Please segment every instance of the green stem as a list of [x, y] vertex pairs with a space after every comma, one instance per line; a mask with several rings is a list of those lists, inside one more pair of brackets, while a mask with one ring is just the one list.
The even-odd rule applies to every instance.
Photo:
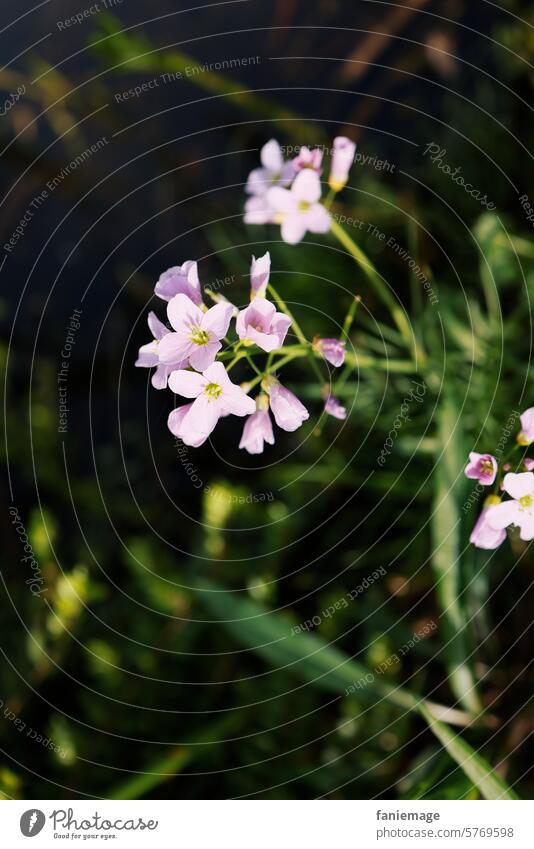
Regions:
[[346, 249], [366, 275], [377, 293], [389, 310], [396, 325], [410, 350], [413, 350], [414, 356], [417, 357], [418, 351], [411, 329], [404, 312], [394, 299], [375, 267], [366, 255], [338, 223], [334, 218], [331, 222], [331, 232]]
[[324, 202], [324, 206], [328, 209], [330, 208], [334, 198], [336, 194], [336, 192], [334, 189], [330, 188]]
[[286, 313], [291, 320], [294, 331], [301, 344], [306, 347], [306, 354], [311, 365], [319, 381], [323, 383], [324, 379], [311, 350], [310, 345], [303, 332], [287, 305], [270, 283], [268, 285], [268, 289], [276, 300], [281, 310]]

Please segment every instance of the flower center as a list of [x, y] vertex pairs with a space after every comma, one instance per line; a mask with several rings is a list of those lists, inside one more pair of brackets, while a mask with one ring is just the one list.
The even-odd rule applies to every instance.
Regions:
[[531, 506], [533, 501], [533, 499], [532, 495], [525, 495], [519, 499], [519, 503], [523, 506], [521, 507], [527, 508]]
[[493, 471], [493, 466], [491, 461], [486, 459], [483, 459], [480, 464], [481, 472], [486, 475], [492, 473]]
[[312, 205], [308, 202], [304, 201], [299, 201], [298, 206], [298, 210], [303, 212], [309, 210], [311, 206]]
[[208, 344], [209, 340], [209, 333], [198, 326], [191, 328], [190, 339], [194, 344], [202, 346]]
[[219, 398], [222, 393], [222, 389], [220, 385], [216, 383], [210, 383], [206, 385], [204, 391], [207, 396], [210, 402]]

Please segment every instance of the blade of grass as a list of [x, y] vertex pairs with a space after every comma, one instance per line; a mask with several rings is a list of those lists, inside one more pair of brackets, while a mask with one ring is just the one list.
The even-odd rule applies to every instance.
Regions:
[[517, 795], [494, 771], [487, 761], [474, 750], [465, 740], [455, 733], [445, 724], [435, 719], [422, 703], [419, 709], [431, 729], [447, 751], [463, 771], [476, 786], [483, 797], [488, 800], [495, 800], [500, 799], [512, 800], [519, 799]]
[[436, 581], [436, 592], [444, 626], [446, 647], [445, 652], [450, 685], [453, 692], [465, 709], [474, 714], [480, 713], [482, 708], [472, 671], [465, 659], [470, 653], [465, 613], [460, 598], [462, 583], [461, 560], [461, 507], [463, 479], [458, 476], [467, 455], [463, 449], [457, 408], [449, 396], [444, 393], [442, 403], [437, 415], [438, 423], [438, 452], [436, 457], [434, 477], [434, 491], [431, 524], [433, 549], [432, 566]]
[[352, 684], [360, 682], [359, 693], [371, 699], [384, 699], [398, 708], [417, 712], [460, 767], [476, 785], [485, 798], [515, 798], [513, 792], [493, 774], [491, 766], [462, 739], [453, 733], [446, 723], [471, 724], [472, 716], [426, 700], [408, 690], [380, 681], [373, 675], [369, 681], [369, 670], [341, 651], [332, 647], [317, 635], [306, 633], [292, 633], [291, 623], [281, 614], [274, 613], [244, 595], [225, 590], [211, 581], [199, 580], [193, 590], [205, 608], [242, 644], [246, 645], [275, 668], [292, 667], [296, 675], [316, 687], [343, 695]]
[[139, 773], [113, 787], [106, 798], [132, 800], [146, 797], [146, 794], [162, 783], [170, 780], [182, 772], [185, 767], [194, 760], [202, 756], [202, 754], [223, 742], [221, 738], [236, 725], [236, 717], [228, 717], [223, 721], [210, 727], [201, 733], [192, 741], [174, 748], [168, 753], [152, 762], [148, 767], [146, 772]]

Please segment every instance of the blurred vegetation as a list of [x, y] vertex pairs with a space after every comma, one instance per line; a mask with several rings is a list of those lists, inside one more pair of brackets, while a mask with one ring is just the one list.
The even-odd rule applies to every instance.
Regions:
[[[82, 197], [75, 225], [65, 224], [62, 244], [23, 307], [29, 328], [44, 314], [49, 284], [89, 221], [105, 218], [80, 252], [97, 260], [63, 275], [34, 352], [34, 332], [3, 336], [2, 360], [7, 366], [7, 439], [1, 450], [16, 504], [45, 581], [44, 599], [34, 599], [23, 584], [20, 544], [10, 524], [6, 495], [3, 564], [0, 793], [6, 798], [110, 797], [209, 798], [259, 795], [263, 798], [488, 798], [532, 795], [527, 744], [533, 721], [528, 711], [531, 549], [514, 538], [495, 553], [476, 551], [467, 541], [479, 509], [461, 510], [471, 489], [462, 474], [468, 452], [497, 446], [511, 411], [531, 406], [531, 299], [534, 294], [534, 248], [513, 185], [526, 188], [525, 163], [509, 133], [525, 136], [522, 101], [488, 77], [462, 66], [464, 101], [448, 89], [441, 95], [439, 137], [449, 160], [492, 196], [498, 213], [485, 212], [421, 155], [409, 164], [398, 150], [394, 175], [357, 166], [334, 211], [375, 225], [408, 249], [429, 278], [440, 303], [431, 304], [405, 262], [366, 229], [352, 234], [393, 288], [412, 324], [420, 355], [416, 367], [363, 273], [332, 240], [311, 238], [298, 250], [282, 243], [273, 228], [243, 228], [241, 187], [263, 141], [275, 134], [284, 143], [324, 143], [344, 125], [313, 120], [315, 103], [300, 115], [275, 91], [247, 91], [247, 86], [213, 71], [192, 77], [185, 98], [211, 97], [209, 126], [225, 128], [179, 146], [163, 144], [162, 124], [138, 127], [139, 148], [127, 133], [119, 137], [131, 160], [128, 170], [109, 160], [109, 178], [100, 185], [91, 165], [72, 175], [57, 192], [58, 218]], [[335, 335], [356, 293], [362, 297], [350, 336], [356, 357], [335, 391], [351, 410], [346, 425], [311, 417], [308, 430], [279, 438], [263, 469], [237, 451], [235, 423], [221, 422], [216, 443], [224, 455], [207, 446], [189, 456], [203, 487], [192, 487], [164, 424], [171, 399], [151, 390], [133, 367], [136, 349], [145, 339], [145, 317], [156, 273], [191, 256], [201, 257], [202, 280], [236, 274], [229, 298], [245, 301], [250, 254], [271, 250], [274, 285], [295, 308], [306, 334]], [[29, 54], [25, 70], [0, 72], [2, 88], [28, 85], [28, 99], [11, 111], [3, 143], [36, 121], [6, 152], [11, 177], [32, 168], [14, 192], [10, 212], [15, 223], [38, 187], [95, 138], [121, 132], [136, 115], [118, 108], [112, 94], [153, 72], [179, 71], [196, 60], [174, 46], [161, 52], [145, 33], [124, 31], [112, 16], [101, 14], [88, 41], [91, 75], [70, 78], [68, 70]], [[63, 440], [57, 433], [56, 371], [66, 320], [88, 284], [94, 284], [71, 367], [69, 433]], [[413, 407], [383, 470], [375, 460], [414, 380], [425, 382], [424, 403]], [[388, 574], [309, 633], [292, 636], [292, 628], [328, 608], [381, 566]], [[532, 93], [532, 74], [512, 55], [489, 45], [495, 67], [520, 94]], [[392, 656], [430, 621], [439, 626], [369, 684], [346, 695], [346, 689]], [[527, 59], [532, 47], [519, 21], [496, 22], [493, 36]], [[311, 405], [320, 403], [320, 389], [299, 361], [287, 375]], [[345, 130], [370, 149], [362, 117], [344, 112]], [[424, 114], [409, 118], [411, 136], [422, 148], [430, 139]], [[153, 209], [158, 221], [137, 233], [131, 223]], [[223, 152], [216, 182], [209, 163], [182, 166]], [[183, 213], [180, 203], [214, 185], [228, 187], [193, 200]], [[422, 103], [426, 90], [407, 90], [405, 102]], [[170, 129], [181, 136], [189, 120], [180, 116]], [[176, 237], [175, 216], [185, 216], [184, 236]], [[1, 311], [7, 320], [15, 300], [5, 297]], [[421, 70], [406, 44], [406, 66]], [[246, 501], [251, 493], [275, 495], [272, 500]], [[35, 743], [28, 728], [55, 745]], [[26, 724], [19, 733], [6, 709]]]

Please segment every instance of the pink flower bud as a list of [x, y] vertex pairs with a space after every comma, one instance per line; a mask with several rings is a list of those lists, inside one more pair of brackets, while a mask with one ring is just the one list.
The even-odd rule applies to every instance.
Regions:
[[270, 400], [270, 406], [274, 416], [277, 425], [284, 430], [292, 432], [299, 428], [305, 420], [309, 419], [309, 414], [307, 410], [295, 395], [273, 378], [269, 378], [267, 388]]
[[534, 407], [531, 407], [524, 412], [520, 417], [522, 431], [521, 431], [517, 438], [518, 443], [525, 446], [534, 442]]
[[477, 480], [484, 485], [493, 485], [497, 472], [498, 466], [496, 458], [489, 454], [479, 454], [472, 451], [469, 455], [469, 462], [464, 471], [466, 477]]
[[259, 454], [263, 452], [265, 442], [271, 445], [274, 444], [274, 437], [272, 425], [269, 414], [267, 410], [259, 409], [248, 417], [245, 423], [241, 440], [239, 444], [239, 448], [243, 448], [251, 454]]
[[313, 344], [313, 348], [319, 353], [331, 364], [335, 367], [339, 367], [343, 364], [345, 357], [345, 342], [334, 338], [316, 338]]
[[325, 405], [325, 409], [326, 413], [338, 419], [342, 420], [346, 419], [347, 414], [346, 409], [333, 395], [329, 395], [326, 401]]
[[356, 149], [356, 144], [349, 139], [343, 136], [334, 138], [331, 168], [329, 179], [329, 186], [336, 192], [340, 191], [346, 184], [348, 179], [348, 175], [353, 162]]

